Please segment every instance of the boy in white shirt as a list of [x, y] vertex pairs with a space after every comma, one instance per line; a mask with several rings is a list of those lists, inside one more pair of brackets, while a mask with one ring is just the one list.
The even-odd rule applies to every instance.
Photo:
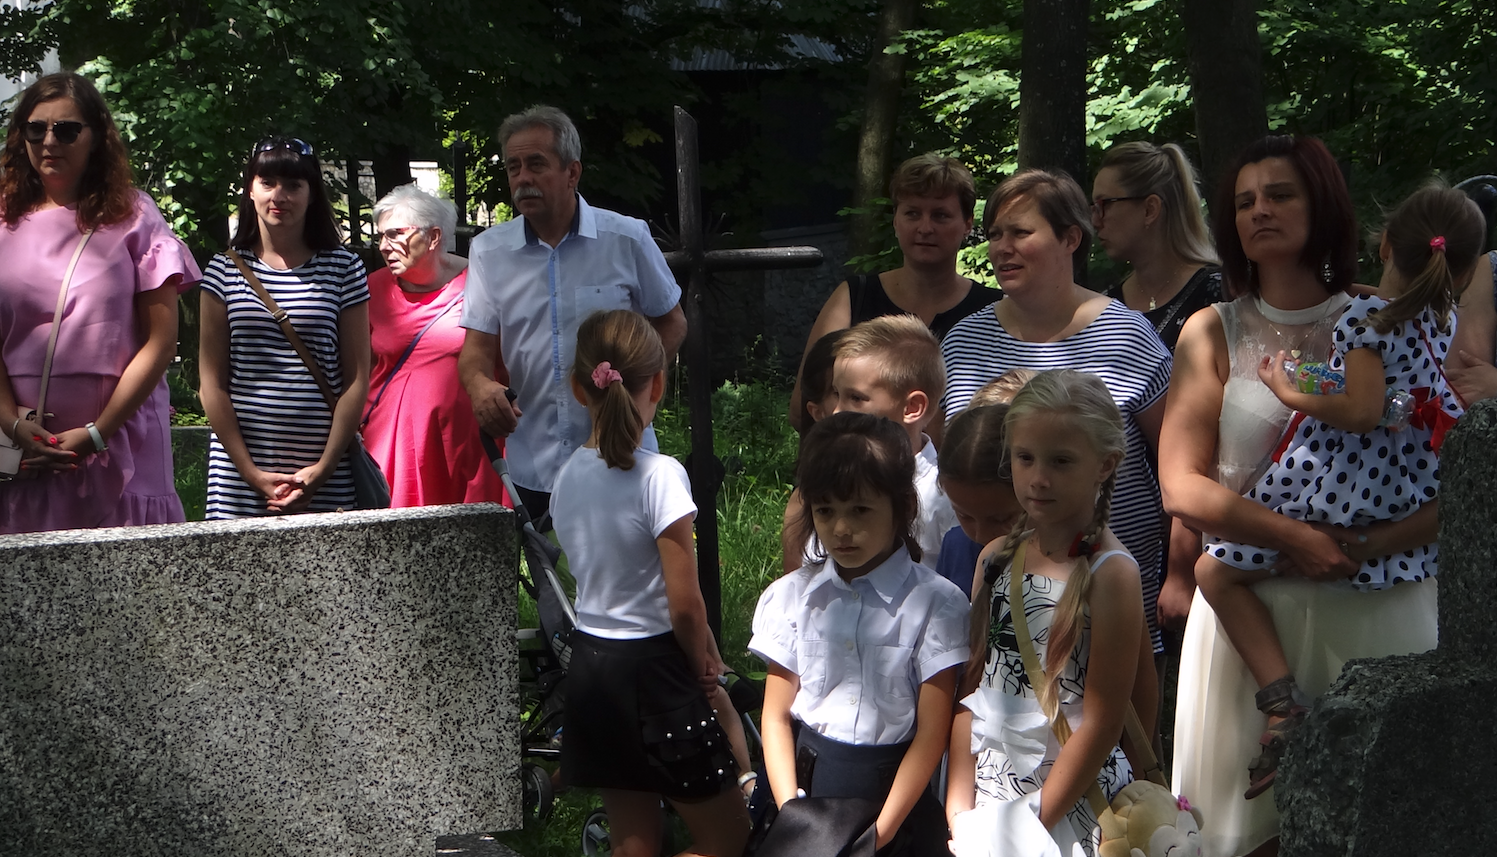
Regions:
[[939, 485], [936, 448], [924, 430], [936, 415], [936, 404], [944, 393], [945, 377], [939, 342], [924, 323], [911, 314], [878, 317], [853, 326], [836, 345], [831, 387], [837, 398], [836, 410], [875, 414], [892, 420], [906, 432], [915, 458], [915, 484], [920, 504], [914, 526], [916, 539], [922, 550], [921, 564], [936, 569], [944, 535], [958, 524], [950, 503]]

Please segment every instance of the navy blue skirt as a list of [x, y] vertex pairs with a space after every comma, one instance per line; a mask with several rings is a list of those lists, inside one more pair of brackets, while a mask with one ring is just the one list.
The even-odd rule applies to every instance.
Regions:
[[[910, 742], [887, 745], [853, 745], [828, 738], [802, 725], [796, 732], [797, 778], [800, 786], [811, 797], [863, 798], [881, 804], [887, 797]], [[923, 791], [893, 839], [878, 853], [879, 857], [950, 857], [944, 810], [928, 786]]]
[[620, 640], [597, 637], [578, 630], [573, 632], [561, 757], [562, 781], [569, 786], [650, 792], [677, 799], [698, 799], [714, 796], [735, 780], [738, 773], [727, 740], [673, 633], [642, 639]]

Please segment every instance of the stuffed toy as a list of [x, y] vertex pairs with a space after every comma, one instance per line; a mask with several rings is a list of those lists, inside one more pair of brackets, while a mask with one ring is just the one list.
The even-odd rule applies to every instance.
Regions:
[[1186, 857], [1202, 857], [1202, 849], [1199, 830], [1203, 822], [1201, 813], [1183, 797], [1176, 797], [1163, 787], [1147, 781], [1136, 781], [1123, 788], [1112, 801], [1111, 823], [1103, 819], [1103, 840], [1098, 857]]

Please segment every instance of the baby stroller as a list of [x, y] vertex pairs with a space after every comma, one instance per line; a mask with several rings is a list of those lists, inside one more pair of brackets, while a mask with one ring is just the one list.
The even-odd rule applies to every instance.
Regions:
[[483, 447], [513, 503], [521, 553], [526, 562], [518, 575], [520, 585], [537, 606], [539, 628], [517, 630], [523, 668], [521, 679], [521, 727], [523, 806], [527, 819], [544, 820], [551, 813], [555, 792], [551, 773], [537, 762], [559, 760], [562, 718], [565, 702], [565, 679], [571, 653], [570, 636], [577, 623], [575, 613], [558, 576], [556, 566], [563, 552], [541, 533], [519, 496], [498, 446], [486, 433], [482, 438]]

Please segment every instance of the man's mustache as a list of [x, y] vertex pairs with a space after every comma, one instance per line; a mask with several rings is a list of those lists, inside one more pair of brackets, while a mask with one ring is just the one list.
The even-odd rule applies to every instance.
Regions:
[[515, 190], [512, 195], [515, 202], [526, 199], [543, 197], [543, 193], [538, 188], [526, 186]]

